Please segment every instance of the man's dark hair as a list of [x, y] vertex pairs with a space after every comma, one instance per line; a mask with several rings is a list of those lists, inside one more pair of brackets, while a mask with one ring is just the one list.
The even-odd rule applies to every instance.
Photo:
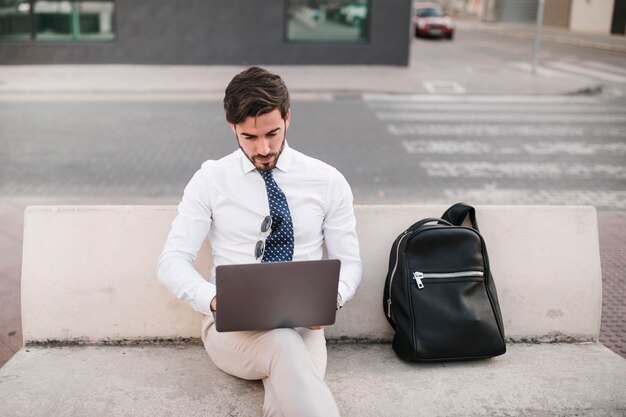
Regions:
[[289, 93], [281, 77], [259, 67], [251, 67], [235, 76], [225, 90], [224, 105], [227, 121], [232, 124], [238, 124], [242, 122], [248, 117], [256, 117], [279, 109], [284, 120], [290, 107]]

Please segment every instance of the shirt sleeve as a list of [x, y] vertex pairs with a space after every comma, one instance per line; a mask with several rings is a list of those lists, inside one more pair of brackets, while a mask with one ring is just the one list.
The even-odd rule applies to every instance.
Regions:
[[329, 202], [323, 225], [323, 233], [329, 259], [339, 259], [341, 263], [340, 277], [338, 291], [341, 298], [344, 303], [353, 298], [361, 282], [362, 274], [362, 265], [359, 250], [359, 245], [356, 230], [356, 222], [353, 205], [353, 196], [349, 185], [344, 177], [338, 171], [334, 170], [333, 180], [330, 184], [329, 191]]
[[186, 187], [182, 200], [178, 206], [178, 213], [173, 222], [162, 253], [158, 259], [157, 275], [160, 282], [179, 299], [186, 301], [191, 305], [193, 309], [205, 314], [211, 314], [210, 303], [216, 293], [215, 285], [205, 280], [196, 270], [193, 266], [200, 248], [209, 231], [211, 225], [212, 213], [210, 201], [210, 192], [202, 173], [198, 170]]

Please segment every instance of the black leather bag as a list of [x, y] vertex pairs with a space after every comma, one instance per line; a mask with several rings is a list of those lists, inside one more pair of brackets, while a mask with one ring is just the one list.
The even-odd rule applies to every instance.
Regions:
[[[496, 289], [490, 269], [485, 243], [479, 231], [474, 208], [460, 202], [449, 208], [440, 219], [429, 218], [418, 221], [397, 237], [391, 249], [388, 275], [386, 279], [383, 300], [385, 316], [395, 331], [392, 347], [398, 356], [407, 361], [422, 362], [479, 359], [500, 355], [506, 352], [505, 336]], [[465, 227], [461, 224], [468, 215], [473, 227]]]

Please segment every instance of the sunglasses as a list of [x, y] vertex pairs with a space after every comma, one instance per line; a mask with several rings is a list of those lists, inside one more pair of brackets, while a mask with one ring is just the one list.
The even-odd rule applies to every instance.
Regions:
[[[260, 240], [256, 243], [255, 250], [255, 259], [259, 260], [258, 259], [263, 257], [265, 250], [265, 240]], [[268, 214], [263, 220], [260, 229], [262, 233], [266, 233], [271, 228], [272, 224], [272, 218]]]

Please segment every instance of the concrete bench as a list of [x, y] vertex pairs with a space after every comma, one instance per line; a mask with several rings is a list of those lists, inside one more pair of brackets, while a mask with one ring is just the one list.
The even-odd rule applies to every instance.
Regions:
[[[626, 361], [598, 343], [601, 313], [601, 273], [595, 209], [588, 207], [477, 206], [478, 220], [487, 243], [509, 344], [507, 354], [493, 359], [461, 363], [411, 364], [398, 360], [389, 345], [392, 333], [383, 315], [381, 298], [391, 244], [396, 235], [417, 219], [440, 215], [446, 207], [430, 206], [356, 206], [356, 214], [365, 275], [358, 295], [339, 312], [336, 325], [326, 329], [329, 349], [327, 380], [344, 416], [366, 416], [623, 415], [626, 411]], [[191, 416], [260, 415], [263, 387], [259, 382], [238, 380], [217, 370], [199, 342], [200, 315], [168, 292], [155, 278], [155, 265], [176, 210], [174, 206], [40, 206], [26, 210], [22, 278], [22, 315], [25, 346], [0, 371], [0, 416]], [[210, 268], [210, 249], [207, 244], [195, 266], [206, 276]]]

